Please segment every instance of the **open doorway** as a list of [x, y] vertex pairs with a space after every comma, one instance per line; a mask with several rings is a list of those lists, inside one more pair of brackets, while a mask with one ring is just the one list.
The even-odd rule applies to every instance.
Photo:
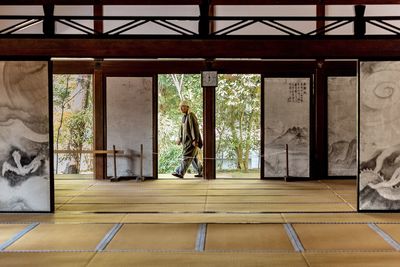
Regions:
[[216, 178], [260, 178], [260, 173], [261, 161], [260, 154], [261, 139], [260, 135], [261, 100], [261, 75], [251, 74], [222, 74], [218, 76], [219, 81], [216, 90], [216, 112], [215, 116], [216, 134]]
[[[182, 147], [176, 144], [179, 134], [180, 125], [182, 120], [182, 114], [179, 108], [179, 104], [183, 100], [187, 101], [190, 105], [190, 109], [197, 117], [201, 134], [203, 130], [203, 93], [200, 81], [200, 75], [196, 74], [163, 74], [158, 76], [158, 178], [176, 178], [171, 175], [179, 165], [182, 155]], [[192, 165], [190, 166], [184, 178], [194, 178], [195, 172]], [[201, 161], [202, 155], [199, 156]]]
[[92, 75], [88, 74], [58, 74], [53, 76], [53, 126], [54, 138], [54, 173], [58, 179], [93, 179], [93, 156], [92, 152], [93, 136], [93, 89]]

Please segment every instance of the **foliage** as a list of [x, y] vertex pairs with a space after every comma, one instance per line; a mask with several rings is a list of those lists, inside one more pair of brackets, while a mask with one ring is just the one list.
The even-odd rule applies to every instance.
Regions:
[[200, 75], [174, 74], [158, 75], [159, 83], [159, 89], [158, 93], [159, 105], [159, 121], [158, 130], [159, 138], [158, 142], [159, 146], [159, 173], [172, 173], [178, 165], [181, 158], [182, 148], [174, 143], [178, 137], [182, 115], [179, 109], [179, 102], [184, 99], [189, 101], [191, 110], [195, 113], [198, 118], [200, 127], [200, 131], [202, 131], [203, 111], [202, 89], [200, 83]]
[[[92, 86], [91, 75], [53, 75], [53, 99], [54, 141], [54, 145], [56, 150], [62, 149], [77, 150], [91, 149], [93, 137], [93, 114], [92, 91]], [[74, 168], [68, 168], [67, 173], [75, 173], [81, 171], [82, 153], [73, 153], [71, 154], [63, 154], [60, 158], [61, 162], [69, 166], [73, 164]], [[84, 166], [91, 171], [93, 167], [91, 159], [85, 158]], [[59, 172], [58, 168], [59, 158], [57, 153], [55, 168], [56, 172]]]
[[164, 149], [163, 153], [160, 153], [159, 162], [159, 169], [158, 169], [160, 173], [170, 173], [172, 172], [179, 166], [182, 152], [181, 148], [177, 146], [170, 146], [169, 149]]
[[236, 169], [247, 172], [249, 159], [251, 150], [259, 152], [260, 142], [260, 103], [261, 83], [259, 75], [245, 75], [233, 74], [231, 75], [220, 75], [218, 86], [216, 92], [216, 152], [218, 160], [217, 169], [222, 169], [224, 160], [229, 159], [236, 161]]
[[[219, 75], [219, 83], [216, 92], [216, 147], [217, 158], [224, 159], [217, 161], [217, 168], [221, 170], [223, 167], [224, 160], [232, 160], [236, 161], [236, 170], [247, 172], [250, 152], [255, 152], [259, 154], [260, 140], [260, 105], [261, 83], [259, 75]], [[170, 173], [177, 167], [181, 158], [181, 148], [174, 144], [178, 136], [179, 126], [181, 122], [182, 115], [178, 107], [181, 99], [189, 100], [193, 112], [198, 116], [201, 129], [202, 127], [203, 108], [202, 91], [199, 75], [159, 75], [159, 90], [158, 94], [159, 104], [159, 141], [159, 173]]]

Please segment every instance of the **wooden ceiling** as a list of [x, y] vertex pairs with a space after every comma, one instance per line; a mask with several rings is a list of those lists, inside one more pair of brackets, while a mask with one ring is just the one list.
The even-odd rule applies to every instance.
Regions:
[[400, 0], [1, 0], [0, 5], [41, 5], [45, 4], [64, 5], [141, 5], [198, 5], [203, 2], [208, 1], [210, 5], [317, 5], [321, 4], [328, 5], [353, 5], [360, 4], [371, 5], [375, 4], [379, 5], [394, 4], [400, 4]]

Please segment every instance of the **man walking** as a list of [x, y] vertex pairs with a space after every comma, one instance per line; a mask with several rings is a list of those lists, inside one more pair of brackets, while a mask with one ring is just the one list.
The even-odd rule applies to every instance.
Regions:
[[187, 101], [182, 101], [180, 104], [180, 109], [183, 114], [179, 137], [177, 144], [183, 146], [183, 158], [178, 168], [171, 174], [174, 176], [182, 179], [191, 163], [197, 173], [194, 177], [203, 177], [203, 168], [201, 163], [198, 158], [200, 151], [202, 147], [202, 140], [196, 115], [193, 112], [189, 111], [189, 105]]

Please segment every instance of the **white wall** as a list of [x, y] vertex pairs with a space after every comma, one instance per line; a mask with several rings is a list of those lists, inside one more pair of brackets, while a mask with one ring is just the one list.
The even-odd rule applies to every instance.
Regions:
[[[153, 171], [152, 148], [153, 144], [152, 123], [152, 77], [108, 77], [106, 83], [106, 88], [107, 132], [107, 148], [111, 150], [114, 144], [117, 149], [125, 150], [125, 154], [117, 157], [117, 176], [131, 176], [140, 174], [140, 144], [144, 145], [144, 164], [143, 174], [146, 176], [153, 176]], [[107, 165], [107, 176], [113, 176], [113, 160], [112, 156], [108, 156]]]
[[[277, 5], [273, 6], [252, 5], [244, 6], [216, 6], [216, 16], [287, 16], [316, 16], [316, 10], [315, 6], [311, 5], [287, 6], [281, 6]], [[263, 24], [258, 23], [252, 25], [249, 27], [233, 33], [232, 34], [256, 35], [267, 34], [286, 35], [286, 34], [268, 26]], [[310, 31], [315, 29], [315, 22], [299, 22], [292, 21], [288, 22], [283, 22], [283, 24], [302, 31]], [[219, 30], [224, 27], [231, 25], [239, 21], [228, 22], [222, 21], [216, 23], [216, 29]]]
[[[107, 16], [199, 16], [199, 10], [198, 6], [179, 6], [161, 5], [143, 6], [140, 5], [136, 6], [104, 6], [104, 15]], [[175, 34], [177, 33], [159, 25], [150, 22], [128, 31], [123, 34]], [[196, 33], [198, 32], [198, 25], [197, 21], [170, 21], [180, 26], [190, 30]], [[125, 24], [130, 21], [105, 21], [104, 26], [104, 31], [106, 32], [114, 28]]]
[[[365, 12], [365, 16], [400, 16], [400, 5], [367, 5]], [[326, 7], [326, 16], [355, 16], [354, 6], [344, 5], [333, 5]], [[370, 24], [366, 24], [366, 35], [379, 34], [389, 34], [389, 32]], [[333, 31], [327, 34], [353, 34], [353, 23], [351, 23]], [[386, 21], [398, 27], [400, 27], [400, 21]]]
[[[57, 16], [93, 16], [93, 6], [56, 6], [54, 11], [54, 15]], [[56, 25], [56, 33], [61, 34], [83, 34], [83, 32], [77, 30], [61, 23], [57, 22]], [[91, 20], [73, 20], [76, 22], [93, 29], [93, 21]]]
[[[276, 5], [270, 6], [264, 5], [255, 5], [239, 6], [232, 5], [228, 6], [216, 6], [216, 16], [316, 16], [316, 9], [314, 5], [295, 5], [291, 6], [283, 5]], [[104, 16], [199, 16], [199, 6], [181, 5], [170, 6], [168, 5], [157, 5], [119, 6], [108, 5], [104, 7]], [[43, 10], [41, 6], [0, 6], [0, 15], [43, 15]], [[367, 5], [365, 16], [400, 16], [400, 5]], [[176, 32], [150, 22], [128, 31], [123, 34], [176, 34]], [[93, 6], [55, 6], [55, 15], [77, 15], [88, 16], [93, 15]], [[263, 24], [257, 23], [246, 28], [233, 33], [233, 34], [254, 35], [270, 34], [283, 35], [286, 34]], [[332, 5], [326, 7], [326, 16], [354, 16], [354, 6], [348, 5]], [[281, 22], [303, 32], [308, 32], [315, 29], [315, 22]], [[172, 21], [175, 23], [194, 32], [198, 33], [198, 23], [195, 21]], [[60, 34], [74, 34], [81, 32], [56, 22], [56, 32]], [[353, 34], [353, 24], [351, 23], [327, 34]], [[103, 30], [108, 31], [116, 27], [123, 25], [130, 21], [105, 21]], [[42, 33], [42, 22], [36, 25], [20, 31], [19, 33], [30, 33], [35, 34]], [[389, 33], [372, 25], [367, 25], [367, 34], [387, 34]], [[240, 20], [228, 22], [222, 21], [216, 23], [217, 30], [237, 22]], [[11, 25], [17, 21], [0, 21], [0, 30]], [[91, 28], [93, 27], [93, 21], [77, 21], [80, 23]], [[400, 27], [400, 21], [391, 21], [394, 25]]]

